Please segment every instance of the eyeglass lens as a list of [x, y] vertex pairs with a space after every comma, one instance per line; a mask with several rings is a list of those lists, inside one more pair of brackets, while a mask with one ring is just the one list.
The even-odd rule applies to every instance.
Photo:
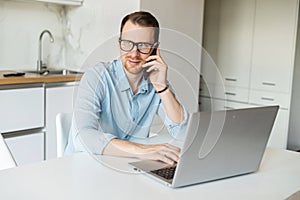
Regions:
[[134, 47], [135, 46], [136, 46], [138, 51], [142, 53], [146, 54], [150, 53], [151, 50], [154, 45], [150, 43], [140, 42], [136, 43], [129, 40], [120, 40], [120, 46], [123, 51], [127, 51], [127, 52], [131, 51]]

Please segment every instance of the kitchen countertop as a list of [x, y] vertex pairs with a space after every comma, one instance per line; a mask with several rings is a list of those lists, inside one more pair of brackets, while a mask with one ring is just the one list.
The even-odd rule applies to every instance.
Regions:
[[25, 73], [25, 75], [24, 76], [14, 77], [4, 77], [3, 74], [12, 73], [16, 73], [16, 71], [12, 71], [6, 70], [8, 71], [0, 71], [0, 85], [22, 84], [35, 83], [46, 83], [65, 82], [78, 81], [81, 79], [82, 75], [83, 74], [79, 74], [59, 75], [48, 75], [44, 76], [39, 74], [31, 73]]

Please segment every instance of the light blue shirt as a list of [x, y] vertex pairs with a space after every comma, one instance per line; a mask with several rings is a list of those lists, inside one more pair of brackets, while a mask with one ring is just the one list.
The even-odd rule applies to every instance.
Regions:
[[150, 128], [155, 115], [159, 115], [171, 135], [176, 137], [180, 134], [184, 134], [188, 118], [188, 113], [184, 107], [184, 118], [183, 122], [179, 124], [175, 123], [168, 118], [166, 114], [165, 109], [159, 96], [155, 93], [155, 89], [149, 81], [143, 78], [137, 93], [133, 95], [120, 58], [109, 63], [100, 63], [85, 72], [80, 82], [78, 89], [77, 97], [74, 110], [68, 144], [65, 153], [67, 154], [80, 151], [88, 151], [95, 154], [101, 154], [106, 145], [114, 138], [131, 141], [137, 138], [141, 139], [149, 137]]

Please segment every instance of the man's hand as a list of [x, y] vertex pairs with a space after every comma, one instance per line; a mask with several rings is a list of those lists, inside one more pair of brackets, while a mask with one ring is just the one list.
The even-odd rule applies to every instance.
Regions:
[[167, 143], [163, 143], [165, 144], [157, 144], [147, 145], [137, 144], [137, 157], [141, 159], [147, 159], [163, 161], [164, 162], [171, 165], [175, 164], [179, 159], [180, 148], [177, 147]]
[[104, 150], [103, 155], [121, 156], [124, 157], [134, 157], [145, 160], [146, 159], [157, 160], [162, 161], [168, 164], [172, 165], [176, 162], [178, 162], [179, 158], [180, 148], [177, 147], [167, 143], [161, 144], [153, 144], [149, 145], [141, 144], [136, 143], [118, 139], [112, 139], [108, 144]]
[[153, 55], [149, 56], [146, 60], [146, 63], [141, 67], [145, 68], [150, 67], [145, 71], [149, 73], [150, 73], [149, 76], [150, 82], [152, 83], [156, 90], [157, 91], [164, 89], [166, 87], [167, 73], [168, 66], [167, 65], [163, 60], [160, 54], [160, 50], [158, 48], [157, 50], [157, 55]]

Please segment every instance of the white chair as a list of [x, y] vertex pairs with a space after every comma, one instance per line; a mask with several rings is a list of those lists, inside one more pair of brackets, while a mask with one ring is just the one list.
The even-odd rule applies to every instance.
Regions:
[[6, 144], [4, 139], [3, 138], [1, 132], [0, 135], [0, 170], [6, 169], [9, 168], [15, 167], [17, 166], [15, 161], [12, 156], [10, 151]]
[[69, 133], [71, 125], [72, 119], [72, 114], [70, 113], [58, 113], [56, 116], [56, 123], [57, 141], [57, 157], [62, 157], [64, 154], [64, 152], [68, 142]]

